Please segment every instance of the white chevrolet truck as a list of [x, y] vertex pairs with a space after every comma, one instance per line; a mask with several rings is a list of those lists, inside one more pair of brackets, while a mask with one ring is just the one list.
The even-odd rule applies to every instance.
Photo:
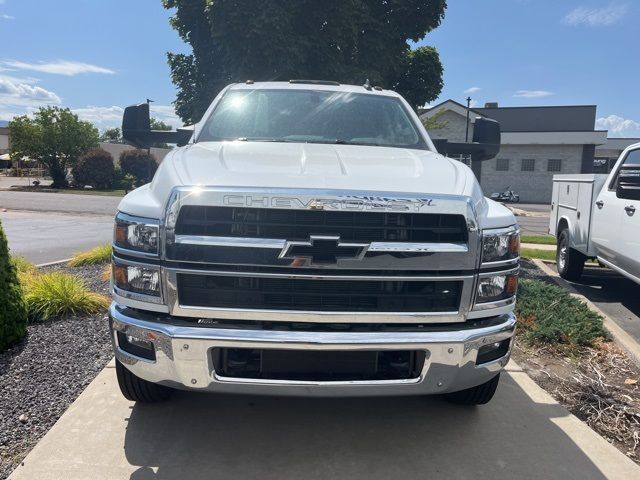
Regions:
[[[124, 138], [141, 147], [157, 141], [179, 144], [163, 160], [152, 182], [124, 196], [115, 220], [110, 324], [120, 388], [126, 399], [149, 402], [165, 399], [173, 389], [214, 392], [336, 396], [443, 394], [452, 401], [472, 405], [490, 401], [513, 346], [520, 232], [512, 213], [502, 205], [485, 198], [471, 169], [438, 153], [416, 114], [399, 94], [376, 87], [294, 80], [283, 82], [233, 84], [220, 92], [196, 126], [175, 132], [150, 131], [148, 104], [127, 107], [123, 120]], [[473, 142], [440, 146], [451, 154], [466, 151], [477, 161], [495, 156], [501, 139], [498, 123], [477, 118]]]
[[580, 280], [586, 259], [593, 258], [602, 264], [622, 274], [635, 282], [640, 284], [640, 212], [636, 213], [640, 208], [640, 143], [629, 146], [623, 151], [610, 174], [555, 175], [553, 181], [552, 201], [549, 232], [557, 237], [557, 267], [561, 276], [569, 280]]

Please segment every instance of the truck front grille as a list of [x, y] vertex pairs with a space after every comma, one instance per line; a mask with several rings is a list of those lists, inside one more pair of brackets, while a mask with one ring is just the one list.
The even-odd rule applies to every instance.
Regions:
[[175, 229], [177, 235], [284, 239], [289, 240], [306, 240], [311, 235], [325, 235], [338, 236], [344, 241], [379, 242], [406, 242], [425, 243], [448, 242], [467, 242], [468, 238], [466, 222], [463, 215], [447, 214], [402, 213], [347, 211], [302, 210], [185, 205], [181, 208]]
[[361, 280], [327, 280], [308, 278], [287, 278], [186, 274], [178, 274], [178, 296], [180, 304], [194, 307], [217, 308], [351, 312], [453, 312], [458, 310], [463, 283], [462, 281], [404, 280], [378, 280], [370, 278]]

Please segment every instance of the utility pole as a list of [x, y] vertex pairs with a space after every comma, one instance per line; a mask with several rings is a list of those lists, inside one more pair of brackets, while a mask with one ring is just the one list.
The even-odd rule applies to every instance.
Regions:
[[[150, 181], [150, 177], [151, 175], [150, 170], [151, 168], [149, 163], [147, 163], [147, 177]], [[154, 100], [148, 98], [147, 97], [146, 102], [149, 106], [149, 113], [150, 111], [150, 103], [154, 102]], [[148, 146], [147, 152], [149, 156], [149, 157], [153, 158], [151, 152], [151, 145]]]
[[466, 99], [467, 101], [466, 121], [466, 124], [465, 142], [468, 142], [469, 127], [470, 115], [470, 108], [471, 98], [470, 96]]

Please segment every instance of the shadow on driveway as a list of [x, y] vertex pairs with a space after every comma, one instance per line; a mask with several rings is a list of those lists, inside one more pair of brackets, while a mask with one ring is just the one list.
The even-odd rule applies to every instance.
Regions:
[[576, 291], [589, 299], [638, 342], [640, 342], [640, 286], [632, 281], [612, 270], [607, 268], [585, 267], [584, 274], [579, 282], [568, 282]]
[[336, 399], [261, 397], [177, 393], [171, 402], [159, 405], [134, 405], [128, 420], [124, 449], [128, 463], [140, 467], [130, 476], [131, 480], [200, 479], [317, 479], [340, 478], [356, 479], [469, 478], [528, 478], [597, 479], [605, 477], [569, 436], [554, 423], [556, 419], [568, 415], [564, 409], [554, 404], [535, 403], [510, 376], [504, 374], [495, 399], [487, 406], [476, 408], [454, 406], [434, 397]]

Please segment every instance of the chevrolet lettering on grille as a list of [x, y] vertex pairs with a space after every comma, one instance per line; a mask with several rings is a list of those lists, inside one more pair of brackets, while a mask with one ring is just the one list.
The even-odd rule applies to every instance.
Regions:
[[339, 260], [362, 260], [371, 244], [365, 243], [361, 243], [341, 242], [339, 236], [329, 236], [311, 235], [308, 241], [287, 241], [279, 256], [280, 259], [304, 260], [306, 264], [313, 265], [336, 265]]

